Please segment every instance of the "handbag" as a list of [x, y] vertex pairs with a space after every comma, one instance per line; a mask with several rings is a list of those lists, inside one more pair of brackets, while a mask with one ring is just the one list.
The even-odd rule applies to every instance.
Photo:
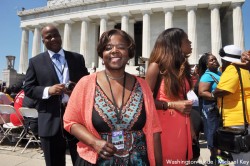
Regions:
[[[248, 133], [248, 123], [246, 117], [246, 111], [244, 99], [243, 85], [240, 70], [239, 68], [235, 66], [237, 70], [239, 77], [241, 89], [242, 103], [243, 108], [244, 128], [222, 127], [224, 126], [218, 128], [214, 136], [214, 146], [221, 150], [230, 152], [234, 153], [247, 152], [250, 150], [250, 136]], [[220, 117], [223, 122], [222, 116], [223, 112], [222, 113], [223, 107], [223, 99], [222, 97], [221, 111], [221, 115]]]

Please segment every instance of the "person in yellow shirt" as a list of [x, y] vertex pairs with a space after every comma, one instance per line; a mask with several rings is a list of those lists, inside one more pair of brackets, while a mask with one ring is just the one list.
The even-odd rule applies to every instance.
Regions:
[[[222, 63], [222, 69], [223, 73], [222, 74], [218, 85], [216, 89], [212, 92], [212, 96], [219, 97], [223, 97], [223, 103], [222, 107], [223, 115], [223, 126], [244, 127], [243, 109], [242, 104], [241, 91], [241, 87], [236, 67], [231, 63], [236, 63], [240, 62], [241, 54], [241, 49], [234, 45], [229, 45], [222, 48], [220, 52]], [[240, 67], [240, 71], [242, 78], [244, 95], [245, 99], [245, 103], [248, 123], [249, 123], [250, 116], [250, 77], [249, 70], [241, 68]], [[232, 153], [234, 161], [238, 160], [248, 161], [250, 157], [250, 152], [245, 153], [233, 154]], [[248, 128], [248, 132], [250, 132], [250, 129]], [[237, 166], [237, 162], [235, 165]]]

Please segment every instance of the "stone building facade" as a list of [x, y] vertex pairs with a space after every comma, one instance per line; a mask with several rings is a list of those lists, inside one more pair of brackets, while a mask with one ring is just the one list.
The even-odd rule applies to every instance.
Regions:
[[[97, 66], [98, 68], [102, 68], [101, 60], [97, 57], [96, 47], [100, 34], [107, 30], [114, 28], [119, 28], [129, 33], [135, 39], [137, 47], [136, 52], [136, 57], [130, 61], [129, 69], [134, 73], [134, 67], [139, 65], [141, 57], [145, 59], [149, 58], [153, 46], [158, 35], [165, 29], [172, 27], [178, 27], [184, 29], [187, 33], [192, 45], [193, 51], [189, 59], [190, 64], [196, 64], [201, 54], [205, 52], [212, 52], [219, 60], [218, 52], [221, 47], [228, 44], [234, 44], [240, 47], [244, 50], [244, 38], [242, 12], [242, 6], [246, 0], [47, 0], [47, 6], [26, 10], [19, 11], [18, 15], [21, 19], [22, 36], [20, 54], [19, 73], [25, 73], [28, 66], [28, 57], [36, 55], [45, 50], [42, 45], [40, 32], [42, 27], [48, 24], [53, 24], [57, 26], [62, 36], [64, 49], [81, 53], [85, 59], [87, 67]], [[32, 49], [32, 55], [28, 55], [28, 49]], [[32, 35], [32, 41], [29, 41], [29, 35]], [[28, 47], [31, 42], [32, 48]]]

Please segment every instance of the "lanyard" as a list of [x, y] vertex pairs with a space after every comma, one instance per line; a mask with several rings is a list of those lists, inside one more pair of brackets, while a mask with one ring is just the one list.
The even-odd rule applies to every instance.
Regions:
[[[62, 76], [63, 76], [64, 71], [66, 63], [67, 62], [64, 62], [63, 69], [61, 71], [59, 68], [52, 60], [53, 65], [55, 66], [57, 70], [61, 75]], [[59, 61], [60, 65], [62, 64], [60, 63]]]
[[120, 108], [118, 106], [115, 100], [111, 85], [110, 81], [107, 75], [106, 70], [105, 71], [106, 79], [107, 79], [110, 89], [110, 90], [112, 97], [113, 103], [115, 107], [115, 110], [114, 110], [116, 114], [117, 118], [118, 125], [119, 124], [120, 124], [122, 119], [121, 112], [122, 114], [122, 109], [124, 102], [125, 91], [126, 77], [126, 72], [125, 74], [123, 83], [123, 87], [122, 100], [122, 104]]

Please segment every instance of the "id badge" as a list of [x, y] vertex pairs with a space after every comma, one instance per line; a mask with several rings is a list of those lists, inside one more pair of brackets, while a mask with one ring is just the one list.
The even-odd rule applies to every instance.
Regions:
[[112, 131], [112, 143], [118, 150], [120, 149], [124, 149], [124, 132], [123, 130], [120, 130], [116, 131]]

